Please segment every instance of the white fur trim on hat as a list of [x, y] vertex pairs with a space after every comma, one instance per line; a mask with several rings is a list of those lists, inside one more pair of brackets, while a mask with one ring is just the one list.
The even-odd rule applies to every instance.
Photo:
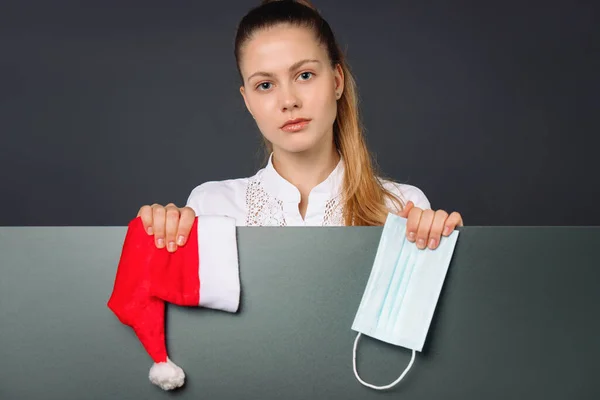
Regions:
[[236, 232], [236, 223], [234, 218], [214, 215], [198, 216], [197, 233], [198, 231], [199, 271], [200, 288], [199, 293], [199, 306], [230, 312], [237, 312], [240, 301], [240, 288], [239, 265]]

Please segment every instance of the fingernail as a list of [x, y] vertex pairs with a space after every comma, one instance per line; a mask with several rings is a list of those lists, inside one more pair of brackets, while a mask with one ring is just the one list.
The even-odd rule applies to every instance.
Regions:
[[424, 239], [419, 239], [418, 242], [418, 246], [419, 248], [423, 248], [425, 246], [425, 242]]
[[443, 233], [444, 235], [448, 235], [450, 232], [450, 227], [446, 226], [444, 229]]
[[175, 251], [175, 242], [171, 241], [172, 242], [169, 242], [168, 246], [168, 250], [171, 251]]
[[150, 235], [154, 234], [153, 233], [153, 229], [151, 226], [147, 228], [147, 233]]
[[408, 236], [410, 240], [414, 240], [415, 238], [415, 233], [413, 232], [409, 232], [409, 235]]
[[164, 239], [161, 238], [157, 240], [158, 247], [161, 248], [164, 246]]
[[177, 244], [181, 246], [182, 244], [183, 246], [184, 240], [184, 236], [180, 235], [177, 240]]
[[435, 239], [431, 239], [429, 242], [429, 248], [432, 249], [434, 248], [436, 243]]

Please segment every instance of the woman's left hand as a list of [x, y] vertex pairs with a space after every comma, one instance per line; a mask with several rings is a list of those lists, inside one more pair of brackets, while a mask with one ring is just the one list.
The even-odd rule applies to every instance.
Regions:
[[450, 214], [443, 210], [439, 210], [435, 211], [430, 209], [424, 210], [414, 206], [413, 202], [409, 201], [404, 208], [398, 215], [407, 219], [406, 232], [407, 239], [411, 242], [416, 242], [418, 249], [424, 249], [428, 247], [433, 250], [438, 247], [442, 235], [449, 236], [457, 226], [463, 226], [462, 216], [457, 211]]

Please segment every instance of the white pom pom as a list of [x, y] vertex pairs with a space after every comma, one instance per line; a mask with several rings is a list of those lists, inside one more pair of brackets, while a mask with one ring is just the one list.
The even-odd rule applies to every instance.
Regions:
[[160, 387], [164, 390], [170, 390], [183, 386], [185, 379], [185, 373], [181, 368], [167, 358], [167, 362], [154, 363], [149, 372], [149, 378], [152, 383]]

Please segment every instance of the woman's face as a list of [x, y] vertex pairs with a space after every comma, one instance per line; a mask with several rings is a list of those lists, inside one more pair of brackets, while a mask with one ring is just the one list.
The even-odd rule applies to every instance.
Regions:
[[[279, 25], [272, 28], [259, 31], [245, 44], [241, 54], [240, 67], [244, 81], [240, 90], [249, 111], [253, 116], [261, 132], [273, 145], [273, 150], [294, 153], [306, 152], [321, 146], [330, 146], [333, 142], [333, 125], [337, 112], [337, 94], [341, 95], [343, 88], [343, 73], [341, 67], [332, 68], [325, 48], [318, 43], [310, 29], [288, 25]], [[285, 127], [287, 121], [304, 118], [309, 121]]]

